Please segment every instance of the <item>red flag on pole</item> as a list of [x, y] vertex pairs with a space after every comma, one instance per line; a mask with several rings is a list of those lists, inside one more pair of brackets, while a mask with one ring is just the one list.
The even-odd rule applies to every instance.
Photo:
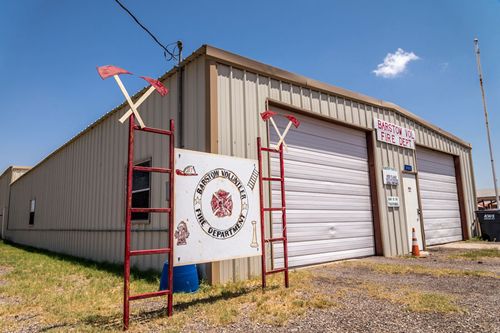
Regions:
[[142, 78], [152, 85], [158, 92], [160, 95], [164, 96], [168, 94], [168, 89], [158, 80], [148, 77], [141, 76], [141, 78]]
[[97, 70], [99, 74], [102, 79], [106, 79], [112, 76], [122, 74], [133, 74], [124, 69], [111, 65], [107, 65], [105, 66], [97, 67]]
[[286, 118], [291, 122], [292, 122], [295, 127], [298, 128], [300, 124], [299, 120], [294, 117], [295, 116], [289, 115], [285, 115]]
[[263, 112], [260, 114], [262, 119], [265, 121], [269, 120], [269, 118], [270, 118], [277, 114], [276, 112], [270, 110], [266, 110], [268, 111]]

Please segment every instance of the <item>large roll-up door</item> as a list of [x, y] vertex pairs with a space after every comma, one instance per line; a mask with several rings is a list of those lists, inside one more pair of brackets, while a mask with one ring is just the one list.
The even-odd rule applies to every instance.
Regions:
[[417, 148], [417, 160], [420, 196], [422, 205], [422, 212], [423, 216], [426, 245], [442, 244], [449, 242], [462, 240], [462, 234], [458, 196], [453, 156], [446, 154], [422, 148]]
[[[288, 149], [285, 153], [285, 172], [287, 215], [289, 246], [289, 267], [321, 263], [341, 259], [374, 255], [374, 236], [371, 205], [366, 133], [306, 117], [298, 117], [301, 122], [299, 129], [292, 128], [286, 137]], [[275, 267], [281, 267], [283, 263], [283, 251], [280, 242], [273, 246]], [[275, 212], [273, 216], [273, 236], [279, 237], [281, 230], [281, 213]], [[280, 206], [280, 185], [275, 181], [272, 186], [273, 206]], [[273, 176], [279, 176], [279, 160], [275, 154], [271, 154], [271, 168]], [[289, 120], [276, 116], [278, 126], [282, 132]], [[271, 142], [276, 144], [277, 136], [271, 126]]]

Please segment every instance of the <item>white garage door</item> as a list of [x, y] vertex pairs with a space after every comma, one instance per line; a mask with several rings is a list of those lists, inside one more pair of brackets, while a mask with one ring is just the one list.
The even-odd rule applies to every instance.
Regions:
[[[374, 255], [374, 241], [366, 139], [366, 133], [305, 117], [296, 117], [302, 122], [298, 129], [292, 128], [286, 137], [288, 150], [285, 154], [285, 180], [287, 211], [287, 221], [289, 244], [289, 267], [321, 263], [341, 259]], [[280, 242], [273, 246], [275, 268], [283, 266], [283, 248]], [[281, 237], [281, 212], [273, 212], [273, 237]], [[272, 188], [273, 206], [280, 207], [280, 182], [273, 182]], [[271, 168], [273, 177], [279, 177], [279, 159], [277, 154], [271, 154]], [[281, 117], [275, 117], [282, 133], [288, 119]], [[277, 137], [271, 126], [271, 142], [276, 143]]]
[[462, 240], [462, 233], [454, 163], [453, 156], [421, 148], [417, 148], [417, 159], [419, 186], [422, 208], [426, 245], [442, 244], [449, 242]]

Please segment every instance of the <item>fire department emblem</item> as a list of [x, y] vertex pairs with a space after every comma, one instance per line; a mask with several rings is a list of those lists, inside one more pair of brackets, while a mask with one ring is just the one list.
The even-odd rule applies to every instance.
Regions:
[[229, 193], [221, 189], [212, 195], [211, 206], [214, 215], [218, 217], [222, 217], [231, 216], [233, 207], [233, 204], [231, 196]]
[[237, 234], [242, 228], [246, 220], [248, 212], [248, 198], [245, 185], [238, 177], [235, 173], [230, 170], [222, 168], [218, 168], [210, 171], [201, 177], [195, 191], [193, 201], [194, 212], [198, 223], [205, 233], [213, 238], [222, 240], [230, 238]]
[[177, 245], [186, 245], [187, 243], [186, 241], [190, 234], [189, 233], [187, 225], [184, 221], [182, 221], [177, 225], [177, 229], [174, 234], [174, 235], [177, 240]]

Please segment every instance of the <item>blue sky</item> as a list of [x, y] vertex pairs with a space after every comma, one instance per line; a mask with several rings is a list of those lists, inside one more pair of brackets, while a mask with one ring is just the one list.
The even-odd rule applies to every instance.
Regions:
[[[154, 1], [122, 0], [165, 44], [183, 39], [186, 55], [206, 43], [300, 74], [361, 93], [393, 102], [472, 143], [477, 188], [492, 187], [491, 175], [473, 47], [473, 38], [477, 35], [480, 41], [487, 96], [496, 158], [500, 160], [500, 0], [464, 1], [250, 1]], [[0, 115], [0, 170], [10, 165], [33, 165], [110, 109], [121, 103], [122, 98], [113, 81], [100, 81], [94, 66], [112, 63], [141, 74], [157, 77], [172, 67], [172, 62], [166, 62], [160, 49], [112, 0], [89, 1], [35, 0], [12, 1], [2, 0], [0, 4]], [[379, 77], [373, 72], [389, 53], [395, 53], [399, 48], [419, 58], [408, 62], [406, 70], [394, 78]], [[139, 80], [127, 80], [126, 87], [135, 92], [143, 83]]]

